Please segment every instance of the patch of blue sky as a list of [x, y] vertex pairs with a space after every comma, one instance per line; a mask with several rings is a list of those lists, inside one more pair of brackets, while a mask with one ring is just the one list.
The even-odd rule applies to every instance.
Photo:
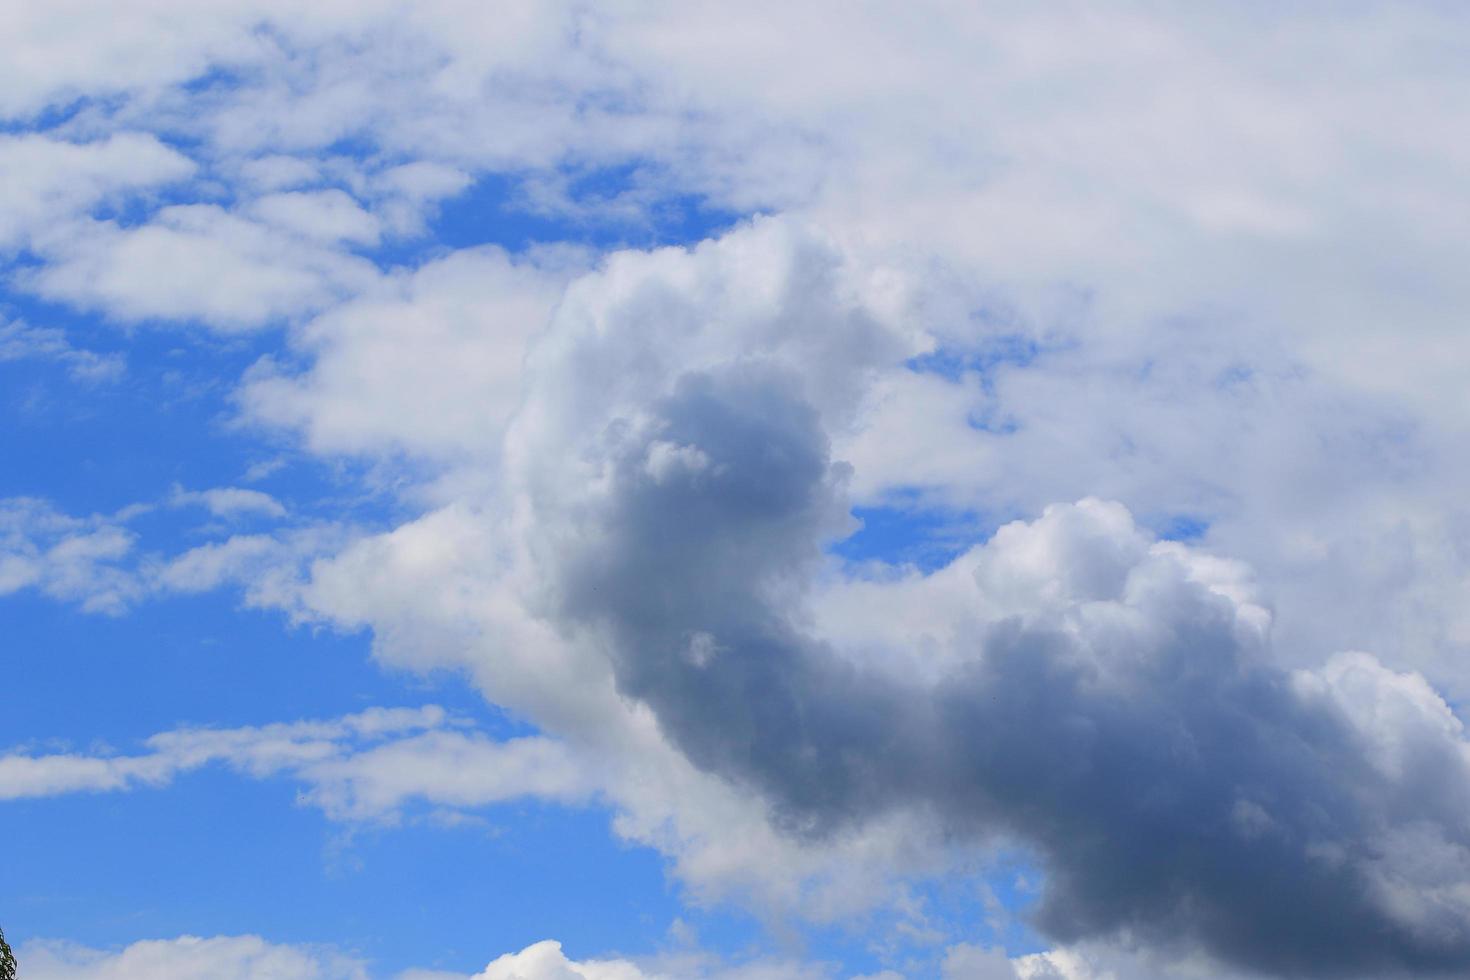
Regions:
[[909, 369], [918, 373], [933, 373], [952, 381], [958, 381], [967, 376], [976, 376], [988, 391], [997, 371], [1004, 367], [1028, 367], [1048, 349], [1034, 337], [1021, 333], [1004, 333], [986, 337], [982, 344], [972, 347], [943, 346], [910, 359], [907, 363]]
[[[952, 908], [954, 915], [974, 915], [976, 903], [985, 909], [985, 921], [991, 935], [990, 943], [1004, 947], [1011, 956], [1040, 952], [1053, 946], [1030, 927], [1030, 918], [1041, 898], [1045, 878], [1043, 870], [1031, 857], [1020, 851], [1001, 851], [988, 857], [984, 870], [969, 878], [952, 874], [947, 880], [947, 889], [942, 895], [943, 908]], [[957, 886], [962, 882], [967, 883], [973, 892]]]
[[[274, 942], [329, 943], [373, 961], [375, 977], [418, 965], [473, 973], [495, 956], [546, 938], [561, 938], [571, 956], [654, 951], [677, 916], [692, 921], [668, 879], [662, 858], [647, 849], [625, 847], [610, 835], [606, 811], [524, 803], [484, 809], [481, 821], [446, 827], [423, 821], [350, 830], [331, 823], [314, 809], [295, 805], [296, 787], [287, 780], [249, 781], [223, 769], [207, 769], [181, 777], [167, 790], [21, 801], [0, 809], [0, 832], [7, 841], [7, 881], [16, 883], [0, 901], [9, 937], [61, 936], [93, 946], [120, 946], [144, 937], [258, 933]], [[693, 924], [703, 939], [719, 942], [728, 930], [720, 916], [694, 914]], [[748, 930], [735, 922], [733, 941], [742, 942]]]
[[218, 205], [229, 203], [229, 198], [219, 189], [219, 185], [209, 181], [181, 180], [126, 194], [113, 195], [102, 200], [89, 214], [93, 219], [110, 222], [120, 228], [131, 229], [145, 226], [154, 220], [160, 209], [177, 205], [195, 205], [199, 204]]
[[[206, 70], [183, 82], [177, 86], [181, 93], [192, 98], [214, 92], [227, 93], [236, 89], [247, 80], [247, 75], [236, 66], [221, 64], [212, 64]], [[263, 36], [263, 32], [256, 32], [258, 36]]]
[[987, 404], [967, 415], [966, 421], [969, 428], [996, 436], [1006, 436], [1020, 431], [1021, 422], [1011, 413], [1000, 410], [994, 404]]
[[830, 546], [829, 552], [851, 563], [880, 562], [893, 565], [912, 565], [925, 573], [943, 567], [964, 551], [989, 538], [997, 525], [985, 516], [972, 511], [961, 511], [929, 504], [917, 492], [898, 496], [893, 503], [880, 506], [855, 508], [852, 512], [862, 525], [846, 538]]
[[990, 336], [974, 347], [944, 346], [909, 359], [906, 363], [908, 369], [917, 373], [937, 375], [953, 383], [975, 384], [987, 398], [968, 415], [967, 422], [971, 428], [995, 435], [1008, 435], [1018, 430], [1019, 422], [990, 398], [994, 394], [997, 376], [1004, 370], [1031, 367], [1040, 357], [1057, 348], [1044, 344], [1033, 336], [1022, 333], [1005, 333]]
[[[268, 333], [223, 338], [188, 329], [119, 328], [99, 323], [93, 316], [14, 294], [0, 297], [0, 315], [40, 330], [62, 330], [71, 347], [122, 360], [123, 375], [90, 380], [76, 375], [67, 360], [37, 356], [0, 363], [0, 457], [20, 462], [0, 473], [0, 496], [42, 496], [71, 514], [110, 513], [130, 504], [156, 502], [177, 485], [194, 490], [243, 483], [251, 466], [279, 455], [287, 446], [233, 425], [232, 381], [279, 341]], [[292, 478], [311, 482], [293, 489], [305, 500], [318, 495], [323, 488], [313, 468], [297, 467]], [[287, 477], [278, 473], [274, 483], [281, 488]]]
[[943, 877], [924, 884], [916, 890], [930, 920], [945, 929], [951, 941], [1004, 948], [1012, 956], [1039, 952], [1051, 946], [1029, 926], [1029, 917], [1040, 897], [1041, 870], [1029, 857], [1019, 852], [1002, 851], [956, 869]]
[[1201, 540], [1209, 531], [1210, 521], [1201, 515], [1186, 513], [1167, 515], [1160, 520], [1152, 522], [1151, 530], [1161, 539], [1183, 542], [1195, 542]]
[[84, 112], [99, 105], [101, 101], [93, 97], [79, 97], [68, 101], [60, 101], [49, 104], [32, 113], [15, 116], [0, 116], [0, 133], [15, 135], [31, 132], [42, 132], [63, 126]]
[[5, 636], [7, 708], [0, 722], [0, 747], [28, 744], [57, 747], [70, 738], [73, 750], [103, 739], [123, 753], [141, 750], [136, 743], [154, 733], [187, 724], [232, 727], [339, 716], [377, 705], [412, 707], [434, 702], [501, 739], [530, 732], [530, 728], [484, 701], [456, 674], [417, 675], [385, 670], [370, 659], [368, 635], [287, 623], [280, 613], [242, 608], [238, 595], [225, 588], [196, 595], [157, 598], [139, 603], [122, 616], [77, 613], [75, 607], [24, 591], [0, 600], [0, 632]]
[[572, 244], [603, 251], [629, 247], [643, 248], [691, 244], [724, 231], [746, 216], [710, 205], [702, 196], [681, 191], [660, 192], [657, 176], [640, 163], [629, 163], [562, 172], [554, 181], [561, 195], [558, 206], [537, 199], [533, 186], [547, 176], [523, 173], [493, 173], [480, 176], [469, 188], [442, 204], [430, 225], [430, 233], [420, 240], [391, 243], [371, 253], [377, 261], [411, 265], [418, 254], [492, 244], [517, 254], [537, 245]]

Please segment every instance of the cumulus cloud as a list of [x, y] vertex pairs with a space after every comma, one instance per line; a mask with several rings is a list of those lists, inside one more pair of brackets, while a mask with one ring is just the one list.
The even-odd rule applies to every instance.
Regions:
[[561, 944], [555, 941], [544, 941], [528, 947], [518, 953], [507, 954], [490, 963], [484, 970], [474, 976], [474, 980], [598, 980], [647, 980], [648, 976], [632, 963], [624, 960], [587, 961], [579, 962], [569, 960], [562, 951]]
[[518, 952], [502, 955], [487, 965], [485, 969], [469, 977], [410, 970], [400, 976], [397, 980], [676, 980], [829, 980], [834, 975], [826, 965], [786, 959], [757, 959], [744, 962], [732, 962], [700, 953], [672, 954], [635, 961], [623, 958], [572, 959], [566, 955], [560, 942], [552, 939], [533, 944]]
[[559, 743], [532, 735], [499, 743], [470, 730], [435, 705], [417, 709], [373, 709], [336, 719], [229, 729], [183, 728], [157, 734], [144, 741], [148, 752], [135, 755], [30, 754], [17, 751], [0, 756], [0, 799], [36, 798], [67, 793], [119, 791], [168, 784], [183, 773], [218, 763], [254, 779], [285, 776], [304, 784], [300, 799], [338, 820], [397, 820], [406, 805], [416, 802], [449, 812], [527, 796], [572, 803], [587, 799], [594, 784]]
[[[1459, 895], [1470, 876], [1467, 746], [1453, 713], [1421, 679], [1387, 669], [1367, 655], [1341, 656], [1318, 670], [1288, 671], [1274, 661], [1265, 611], [1237, 567], [1145, 533], [1122, 506], [1092, 501], [1049, 508], [1036, 522], [1011, 524], [940, 574], [961, 593], [960, 618], [930, 632], [934, 652], [908, 638], [878, 656], [852, 657], [814, 628], [806, 606], [828, 542], [846, 533], [848, 467], [831, 456], [829, 430], [848, 426], [862, 378], [898, 345], [861, 302], [838, 254], [781, 226], [763, 225], [694, 251], [624, 258], [568, 295], [551, 334], [532, 356], [527, 401], [509, 436], [527, 550], [541, 578], [544, 612], [610, 658], [619, 690], [652, 709], [662, 733], [699, 768], [762, 795], [787, 835], [816, 841], [896, 811], [920, 811], [954, 836], [1013, 839], [1034, 850], [1048, 876], [1036, 923], [1061, 941], [1128, 936], [1159, 947], [1203, 948], [1228, 963], [1280, 974], [1417, 973], [1463, 968], [1470, 959], [1470, 910]], [[893, 609], [913, 591], [872, 589], [863, 600]], [[706, 657], [688, 655], [696, 636], [708, 637]], [[700, 466], [673, 466], [669, 446]]]

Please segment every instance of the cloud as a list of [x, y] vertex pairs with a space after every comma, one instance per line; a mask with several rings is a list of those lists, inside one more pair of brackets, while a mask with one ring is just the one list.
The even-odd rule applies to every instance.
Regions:
[[[55, 15], [18, 17], [7, 33], [10, 62], [34, 67], [7, 89], [9, 99], [69, 99], [75, 92], [122, 93], [120, 117], [186, 131], [219, 158], [323, 156], [349, 136], [387, 157], [446, 171], [528, 173], [549, 182], [567, 165], [640, 167], [673, 193], [698, 193], [740, 211], [786, 208], [879, 242], [913, 242], [979, 281], [1004, 285], [1006, 299], [1026, 310], [1058, 281], [1097, 292], [1112, 328], [1203, 304], [1243, 306], [1308, 338], [1311, 356], [1364, 383], [1431, 400], [1440, 386], [1401, 382], [1443, 375], [1432, 359], [1387, 341], [1396, 310], [1445, 339], [1455, 261], [1432, 256], [1457, 247], [1445, 205], [1463, 199], [1455, 176], [1465, 148], [1451, 135], [1463, 111], [1456, 72], [1433, 70], [1415, 51], [1440, 51], [1464, 24], [1463, 15], [1430, 5], [1364, 6], [1342, 16], [1260, 10], [1140, 12], [1124, 4], [1089, 12], [1089, 30], [1107, 43], [1084, 44], [1062, 30], [1071, 14], [1017, 6], [941, 11], [897, 26], [875, 8], [833, 19], [820, 3], [768, 12], [826, 25], [796, 47], [719, 10], [611, 11], [592, 17], [567, 4], [517, 4], [493, 24], [467, 23], [452, 3], [419, 5], [411, 17], [389, 4], [307, 13], [272, 2], [230, 3], [208, 20], [141, 1], [128, 6], [129, 30], [56, 29]], [[1424, 261], [1406, 269], [1360, 241], [1401, 242]], [[189, 93], [170, 88], [213, 67], [228, 78]], [[1332, 342], [1349, 323], [1369, 358]], [[1276, 43], [1242, 53], [1238, 41], [1269, 29]], [[1393, 371], [1374, 370], [1374, 357], [1391, 358]], [[1410, 277], [1431, 289], [1395, 288]]]
[[554, 250], [515, 259], [496, 247], [460, 251], [384, 282], [381, 287], [312, 321], [294, 337], [294, 346], [309, 358], [310, 368], [297, 374], [269, 361], [256, 366], [240, 391], [241, 410], [253, 421], [300, 430], [310, 448], [317, 452], [390, 455], [401, 452], [442, 460], [482, 454], [495, 446], [494, 432], [504, 426], [520, 397], [520, 369], [527, 339], [543, 328], [568, 279], [583, 266], [576, 252]]
[[296, 191], [269, 194], [252, 201], [249, 208], [251, 215], [264, 223], [305, 238], [329, 243], [344, 242], [361, 245], [376, 245], [381, 233], [377, 220], [346, 193], [336, 189], [312, 192]]
[[826, 965], [785, 959], [756, 959], [743, 962], [735, 962], [699, 953], [673, 954], [634, 961], [621, 958], [573, 960], [566, 955], [559, 941], [544, 939], [517, 952], [500, 956], [471, 977], [411, 970], [401, 975], [397, 980], [675, 980], [828, 980], [833, 974]]
[[[133, 124], [186, 133], [220, 160], [327, 158], [347, 139], [420, 174], [514, 173], [551, 183], [567, 169], [632, 168], [672, 196], [693, 193], [739, 211], [790, 209], [892, 253], [922, 241], [925, 253], [1016, 310], [1037, 315], [1060, 283], [1093, 296], [1109, 333], [1186, 310], [1231, 308], [1273, 330], [1287, 323], [1304, 356], [1332, 374], [1453, 412], [1443, 362], [1396, 340], [1407, 319], [1428, 337], [1452, 341], [1458, 241], [1448, 215], [1462, 199], [1461, 78], [1440, 53], [1464, 27], [1463, 14], [1430, 4], [1366, 5], [1342, 15], [1260, 9], [1139, 11], [1125, 4], [1088, 12], [1089, 44], [1064, 30], [1073, 14], [1018, 5], [942, 10], [898, 26], [876, 8], [832, 18], [822, 2], [767, 13], [825, 25], [797, 45], [714, 8], [587, 13], [569, 4], [508, 5], [493, 23], [466, 22], [452, 2], [419, 4], [412, 14], [379, 2], [307, 13], [271, 0], [228, 3], [207, 18], [139, 0], [126, 6], [127, 29], [99, 30], [74, 12], [16, 15], [5, 31], [7, 64], [28, 66], [6, 88], [6, 104], [21, 115], [86, 94], [113, 103], [89, 108], [81, 128]], [[1390, 263], [1365, 242], [1392, 242], [1410, 260]], [[1275, 43], [1244, 50], [1240, 42], [1265, 30]], [[416, 182], [451, 194], [451, 180]]]
[[285, 776], [304, 784], [300, 802], [320, 808], [333, 820], [395, 821], [412, 802], [451, 812], [528, 796], [576, 804], [589, 798], [593, 785], [588, 775], [556, 742], [530, 735], [500, 743], [468, 730], [435, 705], [417, 709], [374, 709], [332, 720], [285, 723], [233, 729], [183, 728], [157, 734], [145, 740], [148, 752], [136, 755], [0, 754], [0, 799], [32, 798], [79, 792], [106, 792], [167, 785], [180, 775], [210, 764], [221, 764], [255, 780]]
[[0, 322], [0, 363], [34, 358], [55, 361], [65, 365], [72, 378], [80, 382], [95, 383], [116, 380], [126, 371], [126, 359], [121, 353], [101, 354], [73, 346], [61, 330], [32, 327], [21, 321]]
[[562, 952], [561, 944], [555, 941], [545, 941], [530, 946], [518, 953], [506, 954], [488, 965], [486, 969], [475, 975], [474, 980], [645, 980], [649, 977], [630, 962], [619, 960], [577, 962], [568, 960]]
[[314, 786], [303, 798], [335, 819], [374, 819], [400, 810], [408, 801], [419, 800], [445, 810], [471, 809], [518, 798], [527, 798], [578, 805], [591, 799], [596, 782], [562, 744], [545, 738], [523, 737], [501, 743], [459, 732], [435, 731], [412, 738], [384, 744], [345, 758], [312, 766], [304, 775]]
[[[508, 439], [526, 552], [538, 570], [544, 614], [610, 657], [619, 691], [651, 709], [662, 733], [697, 767], [762, 796], [788, 836], [818, 841], [894, 812], [919, 811], [959, 838], [1016, 840], [1034, 851], [1048, 875], [1036, 923], [1062, 942], [1127, 935], [1161, 948], [1202, 949], [1231, 964], [1279, 974], [1420, 973], [1470, 964], [1470, 909], [1459, 895], [1470, 874], [1470, 749], [1451, 710], [1419, 677], [1389, 670], [1367, 655], [1344, 655], [1315, 670], [1288, 671], [1275, 663], [1265, 611], [1236, 566], [1142, 532], [1122, 506], [1090, 500], [1051, 507], [1035, 522], [1010, 524], [935, 577], [962, 592], [961, 618], [932, 630], [933, 652], [907, 638], [878, 656], [852, 657], [815, 629], [805, 608], [827, 543], [846, 534], [848, 467], [831, 457], [829, 431], [849, 425], [863, 376], [897, 344], [843, 286], [847, 270], [838, 253], [769, 223], [692, 251], [623, 258], [573, 288], [531, 361], [527, 398]], [[710, 656], [689, 656], [691, 637], [708, 636]], [[924, 593], [894, 588], [888, 611]], [[665, 465], [671, 445], [700, 466]]]
[[267, 517], [279, 518], [286, 516], [286, 510], [276, 499], [264, 492], [246, 488], [223, 487], [200, 491], [186, 491], [177, 486], [168, 501], [174, 506], [202, 506], [216, 517], [231, 518], [255, 514]]
[[295, 599], [309, 565], [321, 555], [344, 547], [354, 536], [352, 529], [332, 524], [309, 524], [268, 533], [237, 533], [221, 540], [211, 541], [166, 558], [156, 558], [135, 571], [151, 594], [195, 594], [229, 586], [241, 587], [247, 605], [255, 607], [279, 607], [293, 613], [298, 604]]
[[946, 950], [942, 966], [943, 980], [1014, 980], [1017, 973], [1003, 950], [960, 944]]
[[[300, 316], [344, 299], [369, 286], [377, 274], [373, 264], [293, 232], [249, 220], [211, 204], [186, 204], [159, 209], [146, 224], [125, 228], [104, 220], [65, 225], [49, 233], [37, 246], [47, 262], [20, 277], [23, 284], [45, 298], [95, 310], [124, 321], [158, 319], [199, 320], [224, 331], [242, 331]], [[167, 277], [156, 276], [157, 269], [170, 269]]]
[[[79, 603], [83, 611], [117, 615], [141, 601], [167, 594], [193, 594], [229, 585], [241, 587], [248, 605], [281, 607], [293, 612], [308, 565], [322, 554], [339, 550], [360, 533], [347, 526], [319, 523], [285, 527], [271, 533], [235, 534], [169, 556], [139, 549], [139, 535], [127, 525], [136, 518], [155, 509], [151, 503], [129, 504], [111, 515], [70, 516], [43, 499], [0, 497], [0, 595], [32, 588], [53, 599]], [[172, 506], [202, 506], [216, 517], [234, 520], [251, 513], [277, 519], [286, 513], [278, 501], [263, 492], [235, 487], [186, 492], [177, 486], [165, 502]]]
[[96, 205], [112, 197], [181, 180], [194, 174], [195, 164], [148, 133], [121, 132], [88, 142], [73, 142], [38, 133], [0, 134], [0, 252], [29, 245], [35, 235], [46, 236], [55, 224], [79, 217]]
[[26, 977], [36, 980], [124, 980], [146, 976], [150, 980], [215, 980], [224, 976], [244, 980], [368, 980], [362, 962], [325, 949], [273, 944], [255, 936], [220, 936], [209, 938], [183, 936], [176, 939], [138, 941], [113, 954], [68, 943], [33, 941], [23, 944], [17, 955]]
[[75, 518], [59, 513], [46, 502], [30, 498], [0, 499], [0, 596], [31, 587], [52, 598], [79, 602], [86, 611], [118, 614], [140, 595], [140, 587], [128, 564], [136, 536], [118, 523], [102, 517]]

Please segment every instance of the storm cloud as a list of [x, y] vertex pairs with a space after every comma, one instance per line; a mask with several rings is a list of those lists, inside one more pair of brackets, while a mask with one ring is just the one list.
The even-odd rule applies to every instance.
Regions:
[[[1059, 942], [1104, 938], [1209, 954], [1230, 965], [1282, 976], [1408, 975], [1470, 969], [1470, 753], [1455, 715], [1420, 677], [1389, 670], [1368, 654], [1343, 653], [1316, 670], [1289, 670], [1272, 647], [1269, 616], [1234, 563], [1150, 535], [1119, 505], [1093, 500], [1053, 506], [1033, 521], [1012, 523], [928, 578], [965, 591], [965, 603], [936, 604], [929, 640], [859, 653], [825, 637], [811, 603], [817, 583], [836, 574], [824, 549], [850, 531], [847, 465], [832, 454], [833, 433], [849, 424], [874, 373], [905, 354], [905, 332], [870, 303], [870, 286], [831, 244], [777, 222], [763, 222], [693, 250], [624, 257], [574, 288], [531, 361], [526, 399], [507, 447], [526, 555], [539, 578], [539, 613], [610, 658], [622, 694], [650, 707], [666, 737], [699, 767], [762, 796], [779, 828], [798, 839], [820, 839], [900, 809], [921, 814], [958, 839], [1018, 842], [1033, 851], [1047, 876], [1035, 923]], [[923, 602], [925, 582], [863, 593], [870, 604]]]

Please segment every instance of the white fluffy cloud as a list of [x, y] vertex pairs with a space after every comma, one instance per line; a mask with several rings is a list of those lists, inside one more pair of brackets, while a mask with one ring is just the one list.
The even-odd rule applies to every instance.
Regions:
[[377, 275], [373, 264], [292, 232], [250, 221], [208, 203], [164, 207], [145, 225], [125, 228], [103, 221], [66, 226], [52, 232], [37, 246], [49, 261], [23, 279], [43, 297], [67, 302], [126, 321], [154, 319], [200, 320], [225, 330], [243, 330], [302, 315], [348, 297], [369, 286]]
[[195, 171], [195, 164], [148, 133], [120, 132], [95, 141], [73, 142], [34, 133], [0, 135], [0, 253], [30, 244], [34, 236], [48, 234], [56, 223], [73, 219], [110, 197], [187, 178]]
[[410, 970], [401, 975], [397, 980], [676, 980], [832, 980], [833, 972], [824, 965], [785, 959], [758, 959], [739, 963], [697, 953], [670, 954], [634, 961], [622, 958], [606, 958], [575, 960], [566, 955], [559, 941], [545, 940], [497, 958], [473, 976]]
[[311, 368], [298, 375], [269, 362], [256, 366], [239, 396], [248, 418], [301, 430], [309, 447], [319, 452], [386, 455], [400, 452], [436, 459], [484, 456], [496, 445], [495, 433], [502, 429], [520, 397], [520, 371], [527, 339], [543, 327], [568, 278], [582, 265], [576, 252], [549, 252], [522, 259], [512, 259], [498, 248], [462, 250], [382, 283], [378, 288], [313, 320], [296, 335], [293, 345], [310, 360]]
[[629, 961], [617, 960], [576, 962], [569, 960], [562, 952], [560, 942], [545, 941], [533, 945], [517, 953], [507, 954], [490, 963], [484, 970], [474, 976], [473, 980], [648, 980], [649, 976]]

